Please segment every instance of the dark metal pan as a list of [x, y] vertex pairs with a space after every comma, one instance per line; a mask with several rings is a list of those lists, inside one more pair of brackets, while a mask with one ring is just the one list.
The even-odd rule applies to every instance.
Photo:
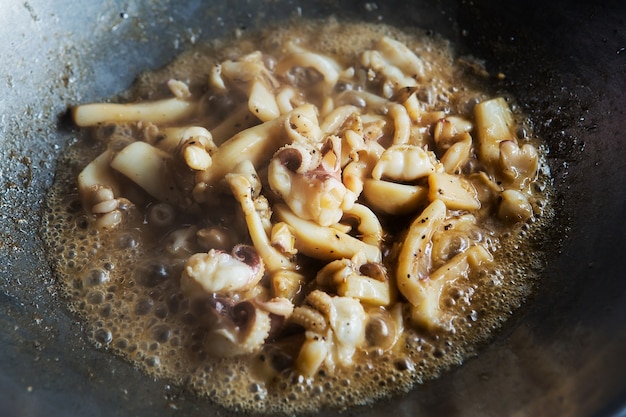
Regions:
[[494, 88], [512, 93], [535, 121], [535, 131], [547, 140], [558, 196], [557, 219], [543, 244], [550, 257], [536, 294], [474, 359], [401, 397], [346, 411], [343, 415], [540, 416], [617, 416], [626, 413], [626, 161], [626, 29], [626, 4], [619, 1], [574, 2], [534, 0], [520, 4], [488, 0], [392, 1], [212, 1], [81, 1], [7, 0], [0, 14], [0, 416], [227, 415], [225, 411], [165, 381], [152, 380], [126, 363], [88, 343], [80, 322], [63, 307], [38, 234], [45, 192], [53, 180], [56, 160], [77, 134], [62, 117], [70, 104], [100, 100], [126, 89], [139, 71], [157, 68], [194, 43], [292, 16], [349, 18], [425, 27], [449, 37], [465, 52], [486, 60], [489, 71], [507, 74]]

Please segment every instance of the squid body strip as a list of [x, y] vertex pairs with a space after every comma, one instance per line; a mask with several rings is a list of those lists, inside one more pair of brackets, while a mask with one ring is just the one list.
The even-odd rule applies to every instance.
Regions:
[[192, 116], [195, 112], [197, 108], [196, 103], [176, 98], [171, 98], [158, 101], [142, 103], [123, 104], [107, 103], [96, 103], [77, 106], [72, 109], [72, 114], [75, 124], [81, 127], [92, 126], [106, 122], [113, 122], [118, 123], [143, 121], [161, 124], [169, 124]]

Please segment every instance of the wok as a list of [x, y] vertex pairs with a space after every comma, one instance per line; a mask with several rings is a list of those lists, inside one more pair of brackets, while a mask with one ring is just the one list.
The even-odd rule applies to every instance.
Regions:
[[626, 211], [626, 93], [626, 2], [529, 1], [522, 4], [487, 0], [391, 1], [235, 1], [82, 1], [8, 0], [0, 13], [0, 278], [0, 416], [228, 415], [224, 410], [164, 380], [153, 380], [104, 350], [96, 350], [86, 338], [81, 322], [63, 307], [37, 231], [46, 190], [53, 180], [56, 160], [77, 134], [64, 115], [68, 105], [101, 100], [127, 88], [139, 71], [159, 67], [196, 42], [232, 33], [235, 28], [252, 28], [291, 16], [356, 18], [402, 25], [417, 25], [443, 34], [457, 43], [461, 51], [485, 59], [489, 71], [507, 75], [493, 89], [511, 92], [536, 122], [535, 131], [548, 141], [558, 203], [554, 226], [535, 243], [546, 250], [549, 258], [536, 293], [475, 358], [403, 396], [348, 410], [341, 415], [452, 416], [611, 416], [626, 415], [626, 228], [623, 215]]

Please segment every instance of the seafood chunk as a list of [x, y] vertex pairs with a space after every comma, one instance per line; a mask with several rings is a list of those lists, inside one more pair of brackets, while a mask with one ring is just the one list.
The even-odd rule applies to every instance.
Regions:
[[207, 253], [198, 253], [190, 256], [185, 265], [181, 278], [181, 287], [184, 293], [193, 298], [204, 293], [227, 294], [234, 291], [241, 291], [249, 289], [257, 284], [263, 276], [264, 266], [261, 259], [253, 247], [242, 245], [237, 245], [230, 254], [223, 251], [212, 249]]

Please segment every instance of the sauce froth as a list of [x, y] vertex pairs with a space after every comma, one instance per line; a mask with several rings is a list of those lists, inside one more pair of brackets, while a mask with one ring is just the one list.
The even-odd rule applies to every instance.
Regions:
[[[448, 313], [443, 328], [428, 328], [411, 324], [402, 294], [397, 308], [368, 308], [368, 314], [382, 318], [369, 321], [367, 347], [356, 351], [352, 365], [331, 371], [323, 367], [310, 378], [292, 370], [304, 333], [293, 325], [253, 354], [230, 358], [214, 358], [205, 351], [206, 309], [215, 308], [188, 298], [181, 289], [180, 278], [185, 266], [184, 257], [174, 254], [177, 236], [171, 233], [202, 221], [198, 216], [177, 211], [171, 224], [159, 225], [161, 205], [137, 187], [126, 190], [129, 204], [120, 223], [111, 229], [97, 228], [94, 215], [84, 209], [75, 183], [79, 172], [100, 154], [110, 141], [123, 140], [133, 128], [122, 124], [83, 131], [83, 137], [71, 146], [59, 164], [56, 180], [49, 193], [43, 228], [51, 261], [70, 309], [82, 317], [96, 346], [104, 348], [128, 360], [152, 376], [171, 380], [233, 410], [288, 413], [317, 410], [323, 407], [343, 408], [407, 391], [416, 384], [432, 379], [476, 353], [531, 292], [541, 269], [541, 254], [535, 252], [532, 236], [540, 235], [550, 217], [550, 177], [543, 161], [545, 150], [540, 142], [533, 138], [529, 122], [513, 107], [520, 143], [530, 143], [539, 151], [539, 170], [526, 191], [534, 209], [530, 219], [519, 222], [505, 221], [497, 215], [497, 202], [474, 213], [480, 224], [472, 232], [470, 243], [480, 243], [492, 253], [494, 261], [487, 267], [472, 269], [467, 277], [443, 288], [440, 304]], [[164, 87], [170, 79], [184, 80], [192, 93], [202, 92], [215, 64], [260, 50], [272, 57], [290, 40], [297, 39], [301, 47], [347, 62], [358, 62], [360, 54], [384, 35], [406, 44], [424, 62], [426, 67], [417, 96], [432, 110], [470, 118], [475, 104], [491, 98], [480, 75], [472, 71], [467, 59], [458, 59], [448, 41], [414, 30], [404, 32], [388, 26], [339, 22], [297, 22], [278, 28], [204, 45], [185, 54], [163, 69], [141, 75], [133, 89], [122, 96], [126, 100], [155, 100], [168, 95]], [[396, 216], [379, 214], [385, 231], [381, 252], [388, 255], [387, 270], [393, 270], [398, 247], [413, 219], [420, 214], [416, 211]], [[210, 221], [217, 223], [237, 212], [237, 204], [230, 200], [210, 215]], [[312, 282], [320, 262], [306, 259], [299, 270]], [[402, 328], [389, 329], [386, 324], [393, 315], [405, 316]], [[400, 333], [394, 347], [389, 349], [384, 346], [393, 331]], [[436, 119], [430, 128], [422, 129], [425, 137], [432, 137]], [[457, 210], [452, 217], [457, 220], [467, 211]]]

